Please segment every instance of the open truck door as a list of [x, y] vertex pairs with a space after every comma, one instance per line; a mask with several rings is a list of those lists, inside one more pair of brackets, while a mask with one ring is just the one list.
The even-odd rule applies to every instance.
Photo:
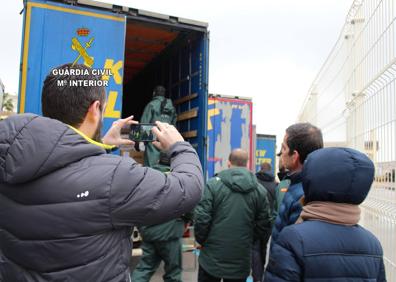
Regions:
[[126, 17], [123, 15], [47, 1], [26, 1], [25, 6], [23, 39], [22, 46], [22, 56], [18, 113], [28, 112], [41, 114], [41, 93], [44, 79], [53, 68], [68, 63], [84, 64], [94, 69], [102, 70], [107, 69], [111, 70], [112, 75], [105, 75], [101, 78], [109, 84], [106, 88], [107, 98], [107, 105], [104, 118], [104, 132], [108, 129], [113, 121], [121, 117], [122, 104], [124, 54]]
[[209, 41], [207, 23], [126, 7], [87, 0], [66, 1], [44, 0], [26, 0], [25, 5], [18, 113], [28, 112], [42, 114], [41, 103], [41, 94], [44, 78], [54, 67], [73, 62], [88, 65], [95, 69], [110, 69], [113, 74], [102, 77], [109, 83], [106, 88], [107, 98], [107, 106], [105, 111], [103, 132], [107, 131], [115, 119], [132, 115], [139, 120], [145, 106], [152, 98], [153, 89], [157, 85], [163, 85], [167, 90], [166, 96], [173, 101], [177, 112], [177, 127], [184, 137], [197, 151], [205, 173], [207, 157], [206, 149], [207, 121]]

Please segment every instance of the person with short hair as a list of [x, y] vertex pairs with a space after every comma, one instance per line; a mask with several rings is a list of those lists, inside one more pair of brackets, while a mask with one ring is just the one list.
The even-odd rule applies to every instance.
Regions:
[[[269, 237], [270, 237], [270, 232], [264, 237], [268, 240], [257, 238], [253, 243], [252, 254], [252, 273], [253, 281], [257, 281], [261, 282], [263, 276], [265, 263], [266, 263], [267, 247]], [[266, 189], [268, 197], [270, 209], [271, 214], [273, 218], [276, 216], [274, 209], [275, 200], [277, 183], [274, 176], [272, 172], [272, 167], [270, 163], [266, 162], [262, 162], [260, 166], [261, 170], [256, 173], [257, 181]]]
[[272, 172], [272, 168], [271, 164], [267, 162], [263, 162], [260, 166], [260, 171], [256, 172], [256, 176], [260, 184], [267, 190], [268, 194], [269, 203], [271, 208], [271, 212], [272, 212], [274, 208], [275, 196], [275, 190], [278, 183], [275, 181], [275, 177]]
[[199, 257], [199, 266], [198, 281], [202, 282], [211, 281], [245, 281], [249, 275], [251, 266], [251, 255], [252, 243], [255, 238], [269, 239], [272, 220], [266, 189], [258, 183], [254, 174], [247, 169], [248, 163], [248, 153], [240, 148], [231, 152], [228, 162], [228, 169], [221, 172], [207, 182], [202, 199], [194, 210], [194, 227], [196, 240], [202, 246]]
[[[136, 122], [130, 117], [115, 121], [102, 140], [100, 132], [106, 103], [104, 87], [95, 86], [81, 87], [69, 85], [71, 81], [100, 81], [100, 77], [93, 75], [91, 67], [67, 64], [56, 68], [64, 70], [63, 75], [55, 75], [52, 71], [45, 79], [42, 94], [42, 109], [44, 117], [32, 114], [15, 115], [0, 123], [0, 281], [130, 281], [129, 266], [132, 247], [131, 237], [132, 227], [136, 225], [161, 223], [176, 218], [193, 209], [200, 199], [203, 186], [203, 173], [196, 151], [182, 137], [175, 127], [166, 123], [157, 122], [152, 131], [159, 138], [155, 144], [171, 158], [171, 172], [166, 175], [156, 170], [138, 165], [133, 159], [106, 153], [121, 144], [133, 144], [132, 140], [121, 139], [121, 128]], [[89, 75], [72, 74], [71, 70], [82, 70]], [[62, 86], [58, 86], [59, 80], [68, 82]]]
[[314, 282], [329, 281], [386, 281], [382, 247], [377, 238], [370, 232], [358, 224], [361, 212], [359, 206], [365, 199], [369, 191], [374, 178], [374, 164], [364, 153], [348, 148], [326, 148], [317, 150], [308, 155], [302, 171], [302, 179], [304, 195], [302, 212], [297, 222], [282, 229], [278, 238], [272, 248], [265, 276], [265, 282], [280, 281], [310, 281]]
[[279, 234], [284, 227], [295, 223], [300, 214], [302, 207], [300, 200], [304, 194], [301, 181], [301, 173], [305, 159], [312, 152], [323, 147], [323, 138], [321, 130], [315, 126], [309, 123], [296, 123], [287, 128], [282, 144], [281, 151], [281, 159], [282, 163], [289, 172], [286, 178], [290, 179], [290, 186], [285, 194], [279, 209], [272, 232], [271, 245], [276, 241]]

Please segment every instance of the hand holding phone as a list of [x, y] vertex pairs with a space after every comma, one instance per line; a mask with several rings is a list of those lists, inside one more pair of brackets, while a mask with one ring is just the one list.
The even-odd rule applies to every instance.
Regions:
[[157, 137], [158, 141], [154, 141], [153, 144], [159, 149], [163, 151], [168, 151], [171, 146], [176, 143], [184, 141], [183, 137], [182, 136], [177, 130], [174, 126], [167, 123], [163, 123], [158, 121], [157, 120], [156, 125], [152, 130]]
[[154, 134], [152, 130], [152, 128], [156, 126], [155, 124], [132, 124], [131, 126], [131, 130], [129, 134], [129, 137], [132, 141], [137, 142], [152, 142], [156, 140], [156, 136]]
[[132, 124], [138, 124], [136, 123], [138, 122], [133, 120], [133, 116], [124, 119], [120, 119], [114, 122], [113, 123], [111, 127], [102, 139], [103, 144], [119, 146], [122, 145], [133, 145], [133, 143], [131, 140], [122, 138], [121, 133], [122, 128]]

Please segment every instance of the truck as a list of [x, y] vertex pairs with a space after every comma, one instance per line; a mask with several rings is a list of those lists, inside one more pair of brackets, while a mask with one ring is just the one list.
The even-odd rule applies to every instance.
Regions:
[[254, 142], [255, 146], [255, 158], [254, 156], [255, 170], [256, 172], [260, 170], [260, 167], [263, 162], [271, 164], [272, 168], [272, 172], [275, 176], [276, 166], [276, 137], [275, 135], [263, 134], [255, 134]]
[[177, 110], [177, 127], [186, 140], [190, 142], [199, 155], [204, 171], [206, 171], [207, 151], [206, 144], [207, 132], [208, 68], [209, 48], [208, 23], [122, 6], [87, 0], [66, 0], [62, 1], [40, 0], [25, 0], [24, 6], [18, 113], [27, 112], [41, 114], [41, 92], [44, 80], [51, 70], [58, 66], [68, 63], [84, 64], [96, 70], [102, 77], [102, 81], [106, 82], [107, 104], [104, 115], [104, 131], [106, 131], [116, 119], [133, 115], [135, 120], [139, 120], [145, 106], [152, 98], [153, 89], [157, 85], [163, 85], [167, 90], [167, 97], [171, 98]]
[[208, 129], [207, 127], [208, 145], [207, 176], [212, 177], [217, 173], [227, 168], [227, 162], [230, 152], [237, 148], [245, 149], [249, 154], [249, 169], [253, 170], [254, 164], [253, 156], [252, 123], [252, 116], [253, 106], [252, 99], [247, 97], [221, 95], [219, 94], [210, 94], [208, 101]]

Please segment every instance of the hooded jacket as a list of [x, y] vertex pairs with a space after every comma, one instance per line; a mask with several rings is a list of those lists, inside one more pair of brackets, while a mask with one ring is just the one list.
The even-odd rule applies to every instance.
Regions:
[[107, 154], [102, 144], [93, 141], [59, 121], [28, 114], [12, 116], [0, 123], [0, 281], [129, 281], [129, 263], [132, 245], [130, 239], [131, 227], [135, 225], [160, 223], [177, 217], [193, 208], [200, 198], [203, 184], [202, 171], [197, 154], [187, 142], [176, 143], [169, 151], [172, 158], [171, 166], [172, 172], [167, 175], [152, 169], [141, 167], [133, 159]]
[[246, 278], [250, 272], [250, 253], [254, 236], [261, 238], [268, 237], [270, 233], [271, 223], [271, 218], [270, 209], [265, 188], [258, 183], [255, 175], [244, 168], [232, 168], [221, 172], [215, 177], [209, 180], [204, 191], [204, 196], [196, 208], [194, 218], [195, 223], [194, 228], [196, 239], [202, 246], [199, 258], [199, 263], [202, 268], [212, 276], [231, 279]]
[[[386, 281], [383, 260], [382, 246], [374, 235], [359, 225], [346, 225], [330, 223], [323, 220], [307, 220], [302, 223], [285, 227], [280, 234], [272, 249], [266, 274], [265, 281], [338, 281]], [[304, 164], [302, 176], [306, 204], [314, 201], [358, 205], [363, 202], [368, 193], [374, 177], [374, 165], [365, 155], [353, 149], [341, 148], [324, 148], [311, 153]]]

